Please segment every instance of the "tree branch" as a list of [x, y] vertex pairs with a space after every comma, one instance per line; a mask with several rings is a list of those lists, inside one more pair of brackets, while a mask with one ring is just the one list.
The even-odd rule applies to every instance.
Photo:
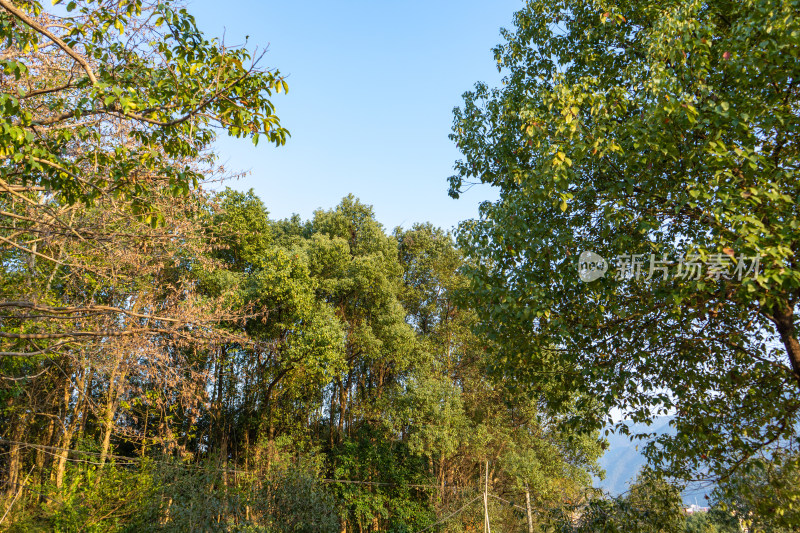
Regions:
[[93, 85], [97, 85], [98, 81], [89, 63], [79, 54], [58, 37], [39, 24], [33, 19], [28, 16], [22, 11], [13, 6], [8, 0], [0, 0], [0, 6], [23, 22], [34, 30], [48, 38], [56, 44], [68, 55], [81, 65], [89, 78]]

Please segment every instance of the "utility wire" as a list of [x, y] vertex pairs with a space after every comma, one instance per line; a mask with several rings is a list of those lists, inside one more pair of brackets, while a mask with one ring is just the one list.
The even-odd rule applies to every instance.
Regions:
[[[210, 470], [218, 473], [247, 474], [253, 474], [253, 472], [242, 470], [215, 468], [208, 468], [202, 465], [194, 465], [183, 463], [175, 463], [150, 459], [145, 457], [134, 457], [111, 454], [106, 454], [107, 458], [127, 461], [121, 464], [127, 466], [146, 461], [171, 467], [191, 469], [206, 471]], [[24, 446], [42, 450], [46, 453], [58, 456], [55, 452], [67, 452], [73, 454], [94, 457], [99, 457], [101, 453], [88, 451], [9, 440], [0, 438], [0, 444]], [[318, 481], [325, 483], [365, 485], [370, 486], [398, 486], [441, 490], [441, 486], [430, 484], [411, 484], [323, 478]], [[422, 533], [429, 530], [435, 526], [443, 523], [463, 511], [475, 502], [483, 498], [483, 494], [481, 493], [462, 507], [416, 533]], [[494, 494], [487, 495], [521, 510], [526, 510], [525, 508]], [[476, 490], [475, 486], [461, 485], [449, 485], [444, 489], [463, 490]], [[76, 459], [67, 457], [68, 461], [85, 464], [100, 465], [100, 463], [84, 459]]]
[[494, 494], [489, 493], [489, 496], [501, 501], [518, 509], [525, 511], [527, 511], [527, 509], [512, 502]]
[[[213, 471], [218, 473], [241, 474], [254, 474], [254, 472], [245, 470], [218, 468], [209, 468], [203, 465], [197, 465], [156, 460], [145, 457], [135, 457], [111, 454], [106, 454], [106, 458], [124, 461], [123, 465], [130, 465], [143, 462], [148, 462], [175, 468], [193, 469], [199, 471]], [[66, 452], [73, 454], [94, 457], [100, 457], [102, 453], [89, 451], [9, 440], [0, 438], [0, 444], [15, 445], [39, 449], [47, 453]], [[439, 485], [427, 484], [413, 484], [335, 479], [324, 478], [319, 480], [325, 483], [354, 484], [372, 486], [399, 486], [415, 488], [442, 489]], [[472, 490], [476, 487], [461, 485], [451, 485], [444, 488], [446, 489]], [[86, 460], [66, 458], [71, 461], [98, 465], [101, 464]]]
[[442, 519], [415, 533], [422, 533], [429, 530], [434, 526], [439, 525], [448, 520], [454, 516], [462, 512], [470, 505], [478, 500], [483, 498], [483, 493], [472, 500], [456, 511], [448, 515]]

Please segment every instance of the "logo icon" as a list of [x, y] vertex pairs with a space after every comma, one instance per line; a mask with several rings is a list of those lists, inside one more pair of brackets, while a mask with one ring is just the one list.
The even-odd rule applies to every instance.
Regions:
[[583, 251], [579, 258], [578, 270], [580, 279], [584, 282], [591, 282], [604, 276], [608, 269], [608, 262], [596, 253], [589, 251]]

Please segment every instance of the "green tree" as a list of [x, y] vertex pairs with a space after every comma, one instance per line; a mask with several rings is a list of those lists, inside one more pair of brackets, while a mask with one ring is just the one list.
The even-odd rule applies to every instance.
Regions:
[[[234, 136], [268, 139], [282, 145], [287, 135], [274, 113], [271, 94], [287, 88], [278, 73], [262, 70], [245, 47], [228, 48], [217, 40], [206, 40], [191, 15], [169, 2], [127, 0], [111, 3], [88, 0], [70, 1], [55, 14], [44, 12], [41, 2], [3, 0], [0, 4], [0, 106], [0, 207], [4, 302], [2, 313], [15, 321], [0, 336], [5, 358], [52, 354], [56, 349], [111, 337], [165, 339], [190, 322], [197, 333], [209, 322], [188, 310], [203, 306], [189, 304], [194, 282], [176, 275], [187, 273], [174, 265], [193, 255], [205, 255], [197, 245], [197, 216], [205, 199], [197, 186], [212, 169], [208, 148], [218, 129]], [[111, 382], [128, 371], [117, 362], [108, 365]], [[154, 232], [142, 227], [141, 222], [154, 226]]]
[[[242, 332], [218, 327], [220, 322], [241, 319], [244, 305], [234, 306], [227, 293], [198, 293], [197, 273], [220, 262], [210, 254], [201, 222], [211, 207], [198, 184], [215, 171], [208, 149], [217, 131], [283, 144], [287, 134], [276, 117], [271, 97], [287, 88], [277, 72], [262, 70], [249, 50], [208, 39], [198, 30], [191, 15], [171, 2], [73, 0], [47, 14], [38, 0], [2, 0], [0, 7], [0, 248], [2, 264], [0, 321], [2, 433], [14, 441], [3, 455], [4, 489], [12, 502], [25, 497], [25, 483], [38, 482], [43, 493], [60, 493], [76, 479], [67, 469], [78, 441], [97, 444], [96, 463], [103, 467], [113, 446], [144, 455], [153, 448], [185, 455], [202, 408], [205, 370], [196, 353]], [[92, 483], [101, 487], [113, 470], [100, 468]], [[31, 467], [32, 479], [22, 468]]]
[[331, 306], [316, 297], [317, 281], [313, 278], [306, 248], [309, 242], [281, 244], [274, 241], [271, 221], [265, 206], [251, 191], [243, 193], [227, 189], [216, 197], [217, 205], [204, 222], [206, 237], [212, 246], [210, 253], [216, 261], [209, 268], [195, 267], [202, 292], [210, 296], [228, 295], [226, 302], [230, 318], [221, 320], [232, 338], [207, 348], [202, 366], [210, 373], [208, 385], [212, 407], [204, 416], [194, 448], [208, 447], [203, 438], [211, 436], [213, 444], [211, 450], [236, 459], [259, 453], [260, 447], [270, 456], [274, 455], [274, 442], [277, 437], [291, 435], [301, 440], [306, 436], [308, 420], [323, 402], [322, 387], [344, 368], [343, 350], [344, 336], [343, 329]]
[[[800, 102], [800, 21], [797, 1], [647, 1], [531, 0], [515, 16], [513, 30], [502, 31], [506, 41], [494, 50], [499, 69], [506, 73], [502, 87], [492, 90], [480, 83], [455, 113], [452, 138], [464, 155], [449, 183], [456, 198], [471, 180], [497, 186], [501, 199], [481, 206], [481, 218], [462, 224], [458, 238], [468, 258], [475, 303], [486, 333], [503, 347], [496, 361], [498, 375], [514, 376], [523, 388], [540, 389], [554, 406], [563, 400], [558, 391], [582, 392], [573, 421], [585, 428], [612, 423], [611, 410], [638, 423], [672, 412], [677, 433], [650, 442], [646, 450], [655, 463], [687, 478], [701, 472], [721, 476], [763, 448], [788, 443], [798, 427], [800, 364], [797, 311], [800, 303], [798, 137]], [[585, 284], [578, 275], [580, 253], [590, 250], [615, 264], [604, 277]], [[689, 274], [687, 265], [693, 261], [709, 267]], [[589, 402], [601, 403], [599, 413]]]
[[729, 512], [723, 511], [718, 508], [713, 508], [707, 512], [696, 512], [686, 517], [686, 533], [739, 533], [743, 530], [740, 527], [739, 520]]
[[334, 380], [329, 409], [330, 442], [340, 441], [363, 421], [379, 419], [381, 397], [406, 374], [414, 362], [415, 350], [413, 333], [405, 320], [405, 312], [398, 298], [401, 285], [402, 267], [398, 259], [396, 240], [385, 234], [381, 225], [374, 218], [373, 210], [350, 195], [333, 210], [316, 212], [312, 224], [312, 235], [308, 250], [311, 273], [317, 282], [317, 297], [332, 306], [345, 331], [344, 349], [347, 368]]
[[679, 490], [651, 470], [643, 470], [639, 475], [626, 494], [615, 498], [609, 498], [599, 495], [589, 495], [588, 501], [583, 502], [576, 506], [566, 506], [556, 511], [546, 525], [545, 530], [572, 532], [593, 532], [598, 531], [620, 533], [683, 533], [686, 529], [686, 519]]
[[[401, 494], [408, 491], [402, 484], [426, 481], [418, 477], [425, 473], [418, 467], [419, 461], [409, 460], [404, 445], [398, 442], [385, 420], [394, 396], [392, 392], [398, 388], [421, 357], [399, 296], [402, 286], [402, 267], [398, 258], [397, 243], [375, 219], [373, 209], [349, 194], [333, 209], [316, 211], [308, 229], [310, 237], [306, 246], [311, 274], [316, 283], [316, 293], [319, 301], [331, 307], [344, 332], [344, 365], [326, 387], [327, 419], [324, 428], [332, 473], [337, 478], [377, 481], [400, 485]], [[343, 485], [336, 488], [344, 508], [342, 515], [348, 527], [380, 527], [403, 523], [415, 523], [415, 502], [397, 496], [397, 489]], [[285, 236], [290, 240], [303, 229], [284, 224]]]
[[774, 532], [778, 533], [796, 531], [800, 526], [800, 460], [796, 454], [777, 453], [769, 457], [759, 457], [748, 462], [714, 491], [715, 507], [721, 510], [728, 518], [732, 515], [737, 518], [752, 532]]
[[261, 137], [282, 145], [287, 135], [275, 114], [270, 94], [287, 89], [284, 80], [275, 72], [260, 70], [247, 48], [231, 48], [216, 40], [208, 40], [197, 28], [193, 17], [184, 9], [174, 7], [172, 2], [124, 0], [110, 4], [93, 0], [68, 1], [63, 15], [46, 14], [38, 0], [2, 1], [0, 5], [0, 38], [6, 49], [0, 64], [3, 74], [0, 96], [3, 108], [0, 142], [0, 174], [4, 190], [42, 187], [68, 202], [89, 201], [111, 189], [143, 208], [147, 205], [147, 190], [157, 181], [165, 182], [177, 192], [186, 192], [203, 177], [179, 159], [201, 158], [218, 128], [235, 137], [250, 136], [256, 144]]
[[[515, 530], [527, 520], [503, 500], [525, 503], [525, 493], [532, 506], [532, 515], [538, 517], [542, 511], [578, 498], [590, 482], [589, 471], [596, 471], [596, 460], [600, 453], [600, 443], [591, 435], [567, 439], [538, 400], [516, 393], [506, 384], [492, 382], [487, 373], [491, 360], [491, 342], [475, 334], [476, 314], [465, 296], [469, 288], [468, 278], [463, 274], [464, 258], [450, 235], [428, 224], [415, 224], [409, 231], [395, 230], [404, 271], [403, 301], [411, 324], [415, 326], [419, 345], [426, 355], [413, 371], [390, 412], [399, 430], [407, 434], [406, 439], [410, 451], [427, 459], [439, 490], [431, 497], [440, 517], [459, 509], [473, 497], [472, 493], [454, 488], [482, 485], [481, 472], [489, 462], [490, 491], [504, 500], [492, 499], [493, 525], [503, 530]], [[473, 517], [466, 513], [451, 521], [467, 527]]]

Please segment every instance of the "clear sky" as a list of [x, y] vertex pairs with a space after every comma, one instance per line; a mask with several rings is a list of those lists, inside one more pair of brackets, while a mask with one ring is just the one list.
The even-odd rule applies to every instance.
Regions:
[[293, 135], [283, 147], [262, 143], [256, 148], [246, 139], [220, 139], [217, 150], [227, 170], [251, 171], [249, 176], [229, 184], [242, 191], [252, 187], [276, 219], [297, 213], [307, 220], [316, 208], [333, 208], [349, 192], [375, 207], [376, 217], [388, 229], [428, 221], [449, 230], [461, 220], [476, 217], [478, 203], [497, 197], [491, 187], [474, 187], [457, 201], [447, 196], [447, 180], [460, 153], [449, 139], [453, 108], [461, 104], [461, 95], [481, 80], [496, 86], [500, 80], [491, 51], [501, 40], [499, 28], [512, 26], [513, 13], [521, 7], [521, 0], [355, 0], [298, 2], [265, 0], [188, 0], [187, 8], [207, 36], [224, 36], [227, 44], [241, 44], [249, 34], [248, 47], [270, 47], [261, 64], [285, 74], [291, 90], [272, 99], [283, 124]]

